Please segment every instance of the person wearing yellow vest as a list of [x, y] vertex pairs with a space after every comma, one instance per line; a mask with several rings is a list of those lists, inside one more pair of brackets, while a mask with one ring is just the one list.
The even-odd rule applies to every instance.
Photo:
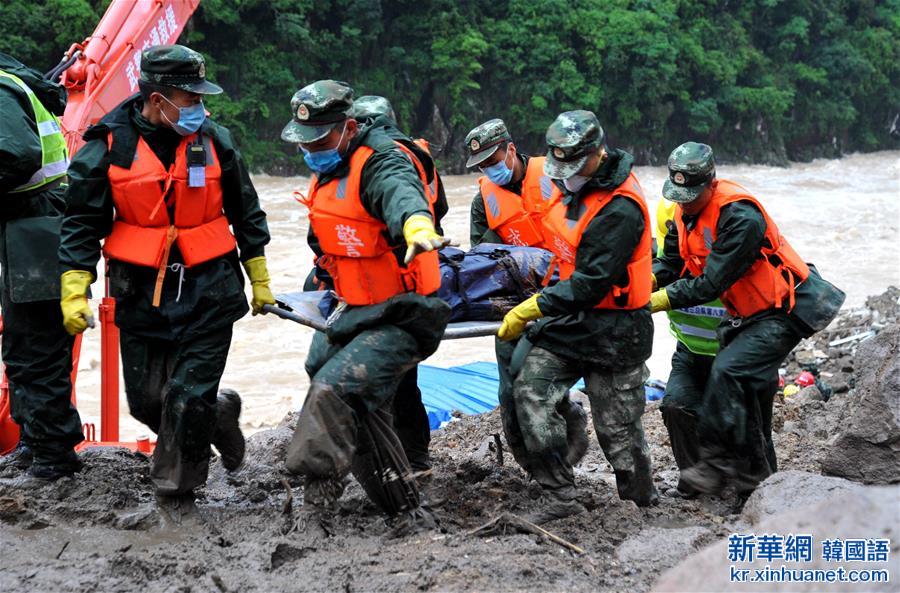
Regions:
[[304, 476], [304, 504], [301, 523], [308, 527], [328, 521], [344, 489], [347, 476], [351, 471], [371, 500], [388, 515], [398, 531], [434, 526], [433, 516], [422, 506], [416, 481], [391, 419], [392, 401], [402, 377], [436, 350], [450, 316], [450, 307], [434, 295], [440, 284], [437, 250], [449, 242], [436, 231], [426, 190], [417, 168], [402, 147], [379, 126], [362, 126], [352, 117], [353, 89], [345, 82], [323, 79], [301, 88], [291, 100], [292, 119], [283, 130], [282, 139], [298, 144], [313, 174], [304, 202], [309, 208], [309, 244], [332, 281], [340, 303], [330, 318], [327, 330], [314, 335], [305, 366], [311, 382], [287, 453], [286, 466], [290, 472]]
[[573, 467], [584, 450], [574, 450], [573, 430], [585, 430], [567, 410], [568, 389], [583, 376], [598, 440], [614, 471], [619, 497], [643, 506], [657, 504], [658, 494], [652, 480], [650, 453], [644, 436], [641, 418], [645, 404], [644, 382], [649, 374], [645, 363], [652, 349], [653, 326], [648, 305], [651, 292], [652, 224], [640, 184], [632, 170], [633, 156], [619, 149], [607, 148], [604, 132], [593, 112], [581, 110], [561, 113], [546, 132], [548, 151], [543, 171], [555, 180], [553, 197], [542, 221], [544, 242], [554, 255], [561, 281], [513, 308], [505, 317], [497, 335], [500, 341], [515, 342], [513, 353], [497, 364], [509, 365], [513, 383], [511, 400], [500, 404], [506, 407], [504, 428], [517, 460], [541, 486], [545, 496], [531, 520], [537, 524], [585, 511], [577, 496]]
[[192, 491], [206, 482], [211, 444], [215, 446], [227, 471], [236, 470], [244, 456], [244, 440], [239, 427], [240, 397], [231, 390], [218, 390], [232, 336], [232, 324], [248, 312], [241, 262], [251, 280], [253, 314], [274, 303], [263, 249], [270, 239], [265, 217], [243, 161], [227, 130], [207, 118], [202, 97], [222, 91], [206, 79], [203, 55], [181, 45], [148, 48], [141, 54], [140, 93], [126, 100], [85, 133], [86, 143], [72, 162], [59, 257], [63, 271], [61, 301], [66, 329], [73, 334], [84, 331], [93, 317], [86, 297], [102, 250], [108, 261], [107, 275], [110, 295], [116, 299], [115, 322], [119, 328], [124, 383], [131, 414], [158, 435], [150, 474], [163, 516], [175, 522], [195, 514]]
[[772, 411], [780, 364], [801, 339], [825, 327], [835, 316], [845, 295], [826, 281], [796, 253], [759, 201], [745, 188], [731, 181], [717, 178], [712, 147], [691, 141], [676, 148], [668, 158], [669, 177], [663, 187], [663, 197], [678, 204], [663, 243], [662, 253], [654, 263], [654, 275], [660, 287], [650, 298], [653, 313], [702, 305], [718, 297], [728, 312], [718, 328], [719, 349], [705, 376], [697, 372], [696, 388], [703, 391], [700, 401], [688, 404], [696, 408], [699, 455], [694, 464], [682, 469], [678, 489], [688, 493], [721, 493], [726, 486], [733, 486], [742, 497], [751, 493], [758, 483], [777, 470], [777, 460], [771, 434]]
[[541, 216], [548, 206], [553, 189], [553, 182], [543, 171], [544, 157], [530, 157], [518, 151], [504, 122], [500, 119], [492, 119], [472, 129], [466, 137], [465, 144], [469, 154], [466, 166], [470, 168], [478, 168], [483, 175], [478, 179], [479, 189], [472, 201], [470, 213], [470, 238], [472, 247], [482, 243], [496, 243], [520, 246], [544, 247], [541, 226]]
[[64, 331], [58, 302], [59, 286], [57, 251], [60, 239], [60, 223], [65, 204], [65, 185], [68, 156], [58, 117], [63, 114], [66, 100], [65, 90], [9, 55], [0, 53], [0, 225], [0, 268], [2, 275], [0, 298], [3, 319], [2, 359], [9, 382], [11, 414], [20, 429], [20, 443], [14, 452], [0, 460], [0, 475], [15, 474], [20, 485], [36, 485], [78, 472], [81, 464], [73, 449], [83, 438], [80, 416], [71, 403], [72, 338]]
[[[696, 434], [696, 425], [705, 384], [712, 366], [713, 358], [718, 350], [716, 328], [727, 313], [719, 298], [707, 303], [667, 312], [671, 332], [678, 342], [672, 358], [671, 370], [666, 386], [666, 392], [659, 408], [669, 435], [670, 444], [679, 470], [685, 469], [695, 464], [699, 458], [699, 445]], [[664, 242], [670, 227], [675, 228], [674, 216], [677, 203], [661, 198], [656, 211], [657, 234], [657, 257], [663, 257]], [[696, 494], [681, 483], [666, 493], [671, 496], [692, 496]]]

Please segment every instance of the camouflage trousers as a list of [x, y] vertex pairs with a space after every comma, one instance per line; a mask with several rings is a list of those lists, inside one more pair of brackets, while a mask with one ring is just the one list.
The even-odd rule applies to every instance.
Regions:
[[[306, 368], [311, 384], [287, 453], [286, 464], [288, 471], [305, 476], [307, 488], [318, 483], [329, 483], [339, 497], [345, 476], [352, 472], [369, 497], [386, 513], [391, 515], [418, 508], [419, 492], [403, 446], [396, 433], [391, 412], [394, 396], [402, 379], [420, 360], [416, 342], [412, 335], [393, 325], [382, 325], [362, 331], [344, 345], [330, 343], [324, 333], [317, 332], [310, 347]], [[306, 502], [312, 502], [308, 492]]]
[[513, 344], [497, 343], [498, 364], [501, 368], [501, 406], [507, 440], [517, 461], [544, 488], [569, 497], [574, 490], [574, 474], [572, 466], [566, 460], [569, 443], [566, 408], [569, 404], [569, 390], [580, 377], [584, 377], [591, 408], [593, 422], [600, 446], [615, 473], [619, 498], [632, 500], [641, 505], [649, 504], [658, 497], [652, 481], [650, 453], [644, 435], [641, 419], [645, 403], [644, 382], [649, 374], [644, 364], [616, 372], [596, 369], [580, 361], [565, 358], [522, 340]]

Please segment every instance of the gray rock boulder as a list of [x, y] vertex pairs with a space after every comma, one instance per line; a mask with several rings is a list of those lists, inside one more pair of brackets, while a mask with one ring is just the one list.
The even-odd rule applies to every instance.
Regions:
[[[818, 503], [763, 518], [753, 527], [740, 533], [747, 535], [777, 534], [782, 536], [808, 534], [813, 536], [812, 562], [789, 562], [779, 559], [760, 559], [757, 555], [752, 562], [731, 562], [728, 555], [728, 538], [723, 539], [696, 553], [662, 574], [651, 590], [658, 593], [679, 592], [763, 591], [772, 592], [893, 592], [897, 590], [896, 579], [900, 569], [900, 486], [866, 486], [850, 485], [844, 491], [842, 486], [831, 490], [839, 493]], [[738, 570], [748, 570], [751, 578], [768, 566], [779, 573], [783, 565], [787, 571], [844, 570], [888, 570], [890, 582], [732, 582], [732, 566]], [[887, 538], [891, 541], [887, 562], [838, 562], [823, 559], [822, 541], [835, 538], [846, 539]], [[769, 492], [785, 492], [791, 483], [802, 485], [808, 476], [789, 475], [800, 472], [786, 472], [772, 477], [780, 476], [785, 481]]]
[[845, 479], [824, 476], [811, 473], [791, 470], [776, 473], [763, 482], [753, 493], [747, 501], [742, 512], [742, 519], [752, 524], [756, 524], [773, 516], [797, 509], [807, 509], [838, 495], [859, 493], [866, 487]]
[[823, 473], [847, 478], [858, 482], [884, 484], [900, 482], [900, 326], [893, 325], [881, 331], [876, 337], [861, 344], [856, 356], [856, 389], [849, 396], [848, 404], [845, 408], [846, 415], [833, 444], [820, 461]]

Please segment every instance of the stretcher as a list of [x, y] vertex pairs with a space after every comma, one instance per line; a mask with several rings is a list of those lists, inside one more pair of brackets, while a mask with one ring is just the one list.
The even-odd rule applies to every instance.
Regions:
[[[327, 320], [317, 306], [328, 291], [311, 291], [309, 292], [295, 292], [276, 295], [276, 305], [265, 305], [263, 310], [277, 316], [320, 331], [325, 331], [327, 326]], [[447, 340], [489, 336], [495, 335], [501, 325], [501, 321], [462, 321], [448, 324], [442, 339]]]

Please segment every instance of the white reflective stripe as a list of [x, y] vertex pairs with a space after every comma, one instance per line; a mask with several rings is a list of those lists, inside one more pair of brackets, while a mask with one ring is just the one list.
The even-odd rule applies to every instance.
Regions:
[[28, 181], [17, 188], [13, 191], [22, 191], [30, 188], [49, 178], [58, 176], [66, 173], [69, 163], [68, 159], [54, 162], [46, 165], [37, 171]]
[[724, 318], [728, 311], [722, 307], [716, 307], [705, 305], [699, 305], [685, 308], [675, 309], [678, 311], [687, 314], [698, 316], [714, 318]]
[[717, 336], [716, 331], [699, 328], [683, 324], [672, 322], [672, 325], [676, 327], [681, 332], [684, 334], [701, 338], [716, 340]]
[[38, 122], [37, 126], [39, 134], [42, 137], [49, 136], [54, 134], [61, 133], [60, 125], [54, 120], [50, 120], [48, 121]]

